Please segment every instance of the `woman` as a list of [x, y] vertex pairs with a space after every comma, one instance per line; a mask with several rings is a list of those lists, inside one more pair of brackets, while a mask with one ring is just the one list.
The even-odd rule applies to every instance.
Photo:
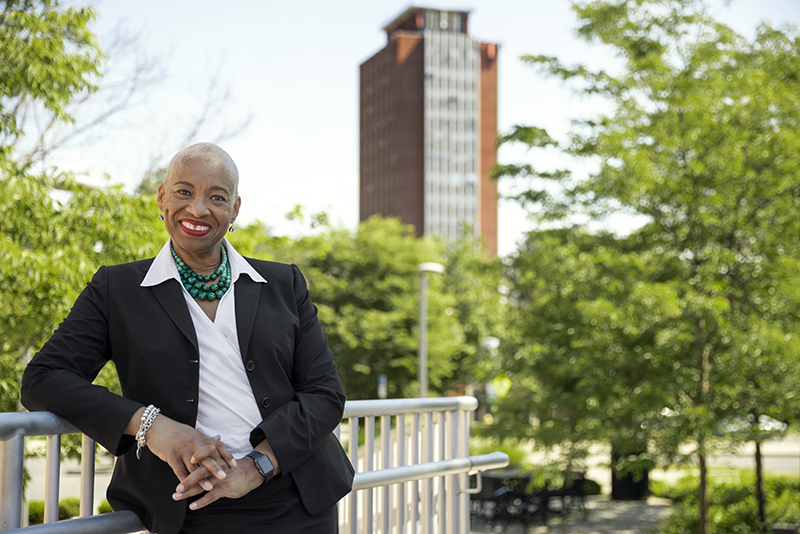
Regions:
[[[28, 409], [54, 411], [119, 456], [106, 496], [114, 509], [135, 511], [148, 529], [162, 534], [220, 532], [336, 532], [336, 502], [350, 490], [354, 470], [332, 432], [341, 419], [345, 398], [337, 371], [303, 278], [296, 266], [242, 258], [224, 238], [239, 213], [238, 171], [230, 156], [214, 144], [200, 143], [186, 148], [174, 156], [158, 192], [159, 207], [170, 238], [156, 258], [100, 269], [80, 295], [67, 318], [26, 368], [22, 382], [22, 402]], [[116, 364], [123, 395], [119, 396], [91, 383], [107, 360]]]

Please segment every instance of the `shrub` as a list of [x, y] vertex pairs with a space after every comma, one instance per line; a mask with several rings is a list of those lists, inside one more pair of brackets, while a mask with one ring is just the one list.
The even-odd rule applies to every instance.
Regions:
[[28, 514], [29, 518], [29, 524], [42, 524], [44, 521], [44, 501], [39, 500], [35, 501], [31, 501], [28, 506], [29, 510]]
[[[80, 514], [80, 501], [77, 497], [73, 497], [60, 500], [58, 508], [58, 519], [61, 520], [76, 517]], [[44, 501], [38, 500], [29, 502], [29, 524], [40, 524], [44, 522]]]
[[659, 480], [650, 480], [650, 492], [653, 496], [665, 498], [671, 500], [675, 503], [692, 502], [696, 502], [699, 483], [699, 478], [695, 475], [686, 475], [674, 482], [669, 483]]
[[58, 520], [61, 520], [76, 517], [80, 514], [80, 499], [76, 497], [71, 497], [60, 500], [59, 504]]
[[98, 506], [98, 514], [110, 513], [114, 511], [113, 510], [107, 499], [104, 499]]
[[[755, 495], [755, 476], [749, 471], [736, 471], [733, 476], [722, 479], [712, 476], [708, 487], [709, 503], [708, 517], [711, 534], [760, 534], [765, 531], [759, 525]], [[695, 534], [699, 529], [699, 511], [697, 503], [698, 480], [697, 476], [686, 476], [672, 484], [661, 482], [654, 482], [651, 486], [652, 494], [672, 499], [675, 504], [672, 514], [661, 524], [654, 534]], [[768, 523], [800, 523], [800, 484], [796, 479], [766, 474], [764, 486]]]
[[509, 455], [509, 468], [520, 468], [524, 466], [527, 453], [523, 448], [510, 442], [506, 441], [499, 443], [493, 440], [487, 441], [473, 441], [470, 445], [470, 454], [477, 455], [488, 454], [494, 452], [501, 452]]
[[588, 478], [584, 480], [584, 495], [601, 495], [601, 486], [595, 481]]

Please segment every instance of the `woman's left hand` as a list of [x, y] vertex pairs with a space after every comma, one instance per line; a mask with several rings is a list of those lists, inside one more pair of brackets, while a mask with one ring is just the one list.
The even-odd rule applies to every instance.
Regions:
[[232, 468], [226, 464], [221, 465], [227, 476], [221, 480], [217, 478], [205, 467], [201, 465], [196, 469], [177, 486], [176, 491], [173, 495], [173, 499], [177, 501], [186, 499], [206, 491], [206, 495], [191, 504], [190, 509], [197, 510], [223, 497], [230, 498], [240, 498], [259, 486], [264, 482], [264, 478], [257, 469], [252, 459], [243, 458], [236, 462], [236, 467]]

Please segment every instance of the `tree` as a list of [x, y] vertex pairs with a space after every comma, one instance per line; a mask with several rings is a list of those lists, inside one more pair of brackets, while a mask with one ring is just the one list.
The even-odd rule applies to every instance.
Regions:
[[[155, 254], [165, 238], [165, 231], [154, 216], [158, 211], [154, 198], [132, 198], [118, 187], [94, 191], [75, 183], [70, 176], [42, 177], [6, 175], [0, 182], [0, 282], [4, 297], [0, 310], [2, 345], [3, 384], [0, 402], [3, 411], [15, 411], [18, 398], [18, 382], [23, 367], [34, 351], [46, 341], [59, 322], [67, 313], [82, 287], [100, 265], [130, 261]], [[55, 178], [66, 199], [55, 203], [52, 195]]]
[[[113, 122], [141, 103], [143, 95], [165, 78], [162, 57], [149, 56], [142, 52], [144, 43], [141, 35], [130, 35], [119, 26], [103, 48], [90, 27], [95, 17], [95, 8], [61, 7], [59, 0], [7, 0], [0, 16], [0, 143], [3, 157], [14, 162], [20, 171], [47, 167], [55, 151], [89, 142], [92, 134], [102, 134]], [[234, 137], [247, 129], [253, 116], [235, 119], [225, 112], [233, 97], [219, 69], [209, 75], [204, 97], [193, 116], [177, 122], [182, 131], [169, 133], [178, 140], [164, 142], [151, 148], [152, 154], [139, 186], [139, 194], [154, 194], [165, 173], [165, 153], [170, 154], [196, 141], [201, 133], [217, 143]]]
[[[418, 334], [417, 327], [418, 293], [418, 265], [426, 261], [442, 261], [442, 248], [428, 239], [417, 240], [411, 228], [400, 224], [398, 220], [375, 217], [362, 224], [354, 234], [346, 230], [330, 231], [312, 240], [318, 253], [306, 259], [306, 272], [317, 299], [321, 318], [340, 367], [340, 375], [349, 398], [376, 398], [378, 376], [387, 374], [389, 395], [393, 397], [414, 396], [416, 391]], [[429, 290], [429, 378], [433, 391], [441, 390], [443, 379], [454, 371], [454, 363], [450, 356], [462, 344], [463, 332], [455, 318], [445, 314], [445, 309], [453, 305], [452, 296], [443, 294], [441, 281], [433, 278]]]
[[[503, 337], [505, 325], [498, 270], [480, 252], [474, 239], [467, 236], [450, 248], [436, 240], [416, 237], [413, 229], [394, 218], [373, 217], [361, 223], [355, 231], [327, 226], [324, 214], [312, 216], [312, 226], [317, 226], [317, 233], [293, 239], [271, 236], [257, 223], [231, 234], [232, 241], [243, 254], [298, 264], [306, 277], [323, 326], [336, 359], [345, 390], [350, 399], [376, 398], [379, 375], [388, 376], [388, 393], [391, 398], [418, 395], [418, 265], [432, 260], [446, 265], [445, 275], [429, 277], [429, 380], [432, 393], [464, 392], [466, 384], [486, 381], [494, 370], [493, 364], [481, 350], [481, 340], [489, 335]], [[302, 211], [299, 207], [289, 216], [302, 219]]]
[[3, 161], [8, 159], [12, 150], [25, 134], [23, 127], [29, 113], [39, 106], [59, 121], [69, 122], [75, 119], [67, 112], [67, 106], [79, 94], [93, 92], [103, 56], [95, 36], [87, 27], [95, 15], [93, 8], [70, 7], [61, 9], [58, 0], [7, 0], [0, 16], [0, 155]]
[[[540, 170], [529, 164], [499, 166], [495, 175], [536, 178], [561, 184], [558, 192], [542, 188], [528, 190], [518, 198], [548, 222], [582, 213], [597, 219], [618, 211], [640, 215], [648, 222], [628, 237], [609, 242], [614, 258], [607, 258], [590, 273], [597, 296], [565, 303], [564, 317], [575, 322], [588, 318], [587, 306], [608, 301], [613, 307], [596, 310], [610, 327], [604, 340], [599, 332], [587, 336], [597, 344], [580, 351], [588, 366], [615, 371], [599, 378], [611, 389], [621, 382], [618, 365], [605, 365], [618, 346], [632, 345], [620, 365], [632, 365], [662, 388], [663, 409], [656, 412], [657, 403], [631, 422], [646, 430], [647, 445], [668, 454], [687, 442], [694, 443], [700, 471], [701, 533], [707, 533], [706, 455], [721, 435], [731, 439], [728, 422], [764, 413], [785, 421], [797, 419], [797, 401], [788, 394], [797, 378], [796, 329], [800, 301], [794, 289], [798, 278], [800, 183], [797, 178], [800, 110], [800, 43], [794, 30], [760, 26], [751, 42], [709, 17], [701, 0], [610, 0], [576, 4], [579, 37], [611, 47], [621, 61], [620, 72], [594, 71], [584, 66], [567, 67], [554, 57], [528, 56], [522, 59], [565, 81], [575, 82], [579, 92], [605, 97], [611, 105], [610, 113], [578, 122], [569, 140], [558, 142], [540, 128], [520, 125], [501, 138], [501, 142], [522, 142], [533, 148], [555, 146], [568, 155], [597, 164], [586, 176], [575, 176], [567, 170]], [[566, 411], [576, 428], [586, 429], [605, 421], [607, 406], [598, 406], [594, 413], [585, 405]], [[559, 356], [573, 341], [552, 336], [532, 358], [536, 363]], [[636, 267], [608, 274], [608, 283], [601, 283], [607, 260]], [[640, 331], [639, 324], [651, 309], [665, 321]], [[555, 406], [540, 407], [539, 413], [564, 413], [569, 398]], [[632, 306], [633, 314], [615, 315], [622, 304]], [[536, 386], [547, 389], [550, 376], [546, 372]], [[533, 234], [528, 243], [539, 244], [547, 235]], [[557, 275], [539, 285], [568, 281]], [[652, 342], [637, 337], [650, 331]], [[558, 384], [562, 392], [576, 383]], [[552, 365], [556, 377], [563, 370]], [[570, 246], [570, 235], [561, 247]]]
[[28, 163], [17, 164], [14, 159], [16, 145], [26, 134], [24, 114], [38, 108], [45, 110], [47, 115], [63, 122], [73, 120], [67, 109], [76, 97], [93, 91], [103, 55], [88, 25], [95, 13], [89, 8], [61, 7], [56, 0], [30, 1], [9, 0], [0, 14], [0, 194], [0, 287], [4, 296], [0, 310], [2, 349], [0, 353], [0, 410], [16, 411], [19, 392], [18, 380], [26, 360], [48, 338], [94, 270], [103, 263], [117, 263], [152, 255], [165, 237], [155, 218], [157, 207], [153, 198], [132, 198], [117, 187], [91, 190], [77, 183], [72, 175], [54, 170], [41, 174], [32, 174]]
[[38, 340], [37, 331], [49, 324], [36, 314], [50, 314], [49, 306], [38, 306], [25, 296], [35, 299], [47, 293], [46, 289], [27, 287], [23, 280], [40, 266], [47, 268], [53, 263], [43, 256], [32, 257], [29, 252], [34, 246], [27, 237], [39, 240], [38, 232], [25, 230], [29, 223], [41, 225], [44, 221], [33, 218], [41, 212], [32, 206], [47, 208], [53, 204], [43, 188], [45, 180], [27, 181], [20, 169], [9, 160], [16, 141], [23, 135], [24, 112], [34, 102], [63, 120], [70, 120], [64, 108], [75, 94], [93, 89], [92, 77], [97, 73], [101, 53], [87, 25], [93, 17], [93, 10], [72, 8], [59, 10], [56, 2], [7, 1], [0, 17], [0, 149], [0, 162], [3, 209], [0, 213], [0, 253], [2, 257], [0, 286], [6, 296], [3, 307], [5, 329], [0, 363], [3, 367], [0, 408], [15, 411], [18, 397], [18, 378], [22, 364], [19, 360]]
[[682, 365], [675, 355], [686, 353], [685, 341], [688, 337], [674, 321], [680, 316], [680, 300], [669, 278], [677, 266], [665, 256], [642, 250], [636, 238], [621, 239], [609, 234], [590, 234], [579, 227], [531, 232], [518, 252], [510, 258], [511, 297], [517, 309], [514, 341], [506, 346], [503, 365], [513, 384], [511, 394], [499, 405], [495, 433], [533, 439], [539, 446], [562, 449], [565, 470], [584, 460], [590, 446], [599, 441], [611, 443], [623, 457], [618, 469], [634, 469], [638, 476], [654, 464], [660, 454], [666, 461], [677, 451], [677, 444], [659, 439], [661, 447], [644, 455], [636, 455], [632, 464], [627, 457], [656, 436], [664, 423], [662, 413], [665, 404], [662, 382], [681, 381], [687, 360]]
[[509, 338], [508, 327], [510, 317], [508, 300], [504, 293], [506, 285], [501, 262], [498, 258], [488, 259], [481, 251], [480, 244], [470, 229], [465, 229], [460, 238], [448, 246], [444, 258], [445, 271], [442, 277], [442, 290], [453, 296], [453, 306], [444, 312], [452, 314], [463, 328], [464, 342], [450, 357], [457, 365], [450, 380], [455, 390], [462, 394], [466, 385], [484, 384], [502, 373], [499, 360], [495, 357], [495, 350], [486, 347], [486, 341], [494, 339], [504, 344]]

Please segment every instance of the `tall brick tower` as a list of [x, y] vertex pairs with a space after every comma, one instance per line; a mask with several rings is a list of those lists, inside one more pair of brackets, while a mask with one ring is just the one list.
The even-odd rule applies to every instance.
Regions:
[[360, 66], [360, 217], [362, 221], [374, 214], [391, 215], [415, 226], [417, 235], [438, 235], [453, 241], [468, 227], [481, 236], [490, 255], [495, 257], [497, 250], [497, 183], [489, 178], [489, 171], [497, 163], [497, 44], [478, 42], [468, 34], [468, 12], [411, 7], [386, 26], [387, 45]]

